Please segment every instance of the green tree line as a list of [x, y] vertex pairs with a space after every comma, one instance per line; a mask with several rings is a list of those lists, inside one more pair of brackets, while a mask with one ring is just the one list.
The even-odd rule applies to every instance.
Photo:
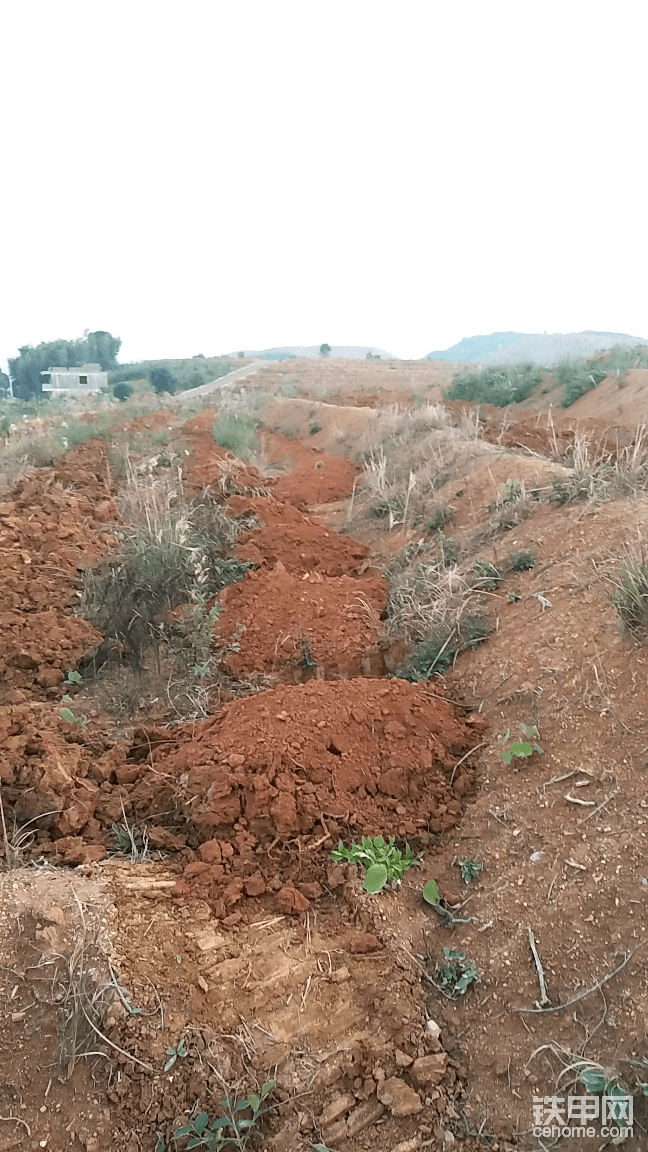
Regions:
[[48, 342], [43, 342], [36, 346], [27, 345], [19, 348], [19, 356], [9, 359], [9, 369], [13, 382], [14, 395], [22, 399], [28, 399], [42, 393], [42, 373], [52, 367], [73, 368], [85, 363], [99, 363], [103, 371], [109, 371], [117, 367], [117, 357], [121, 344], [121, 339], [113, 336], [107, 331], [98, 330], [94, 332], [86, 332], [82, 338], [75, 340], [59, 340]]

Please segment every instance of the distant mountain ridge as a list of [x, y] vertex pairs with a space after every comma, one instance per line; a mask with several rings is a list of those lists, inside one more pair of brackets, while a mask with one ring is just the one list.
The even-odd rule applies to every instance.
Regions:
[[[257, 358], [271, 360], [280, 360], [292, 357], [303, 358], [320, 358], [320, 345], [315, 346], [289, 346], [275, 347], [259, 351], [243, 350], [246, 358]], [[370, 353], [374, 356], [389, 360], [398, 358], [386, 350], [372, 346], [338, 346], [332, 345], [328, 358], [363, 359]], [[238, 354], [232, 352], [232, 357]]]
[[648, 344], [648, 340], [626, 334], [587, 330], [579, 333], [532, 334], [507, 331], [465, 338], [450, 348], [429, 353], [424, 359], [469, 362], [474, 362], [484, 365], [530, 362], [545, 366], [553, 365], [565, 359], [587, 356], [618, 344], [629, 345]]

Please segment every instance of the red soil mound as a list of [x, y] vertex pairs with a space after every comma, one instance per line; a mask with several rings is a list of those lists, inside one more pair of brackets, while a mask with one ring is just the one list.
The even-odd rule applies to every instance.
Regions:
[[102, 639], [88, 623], [69, 615], [69, 604], [74, 603], [80, 571], [94, 564], [115, 546], [113, 538], [106, 530], [106, 522], [117, 520], [117, 511], [111, 498], [109, 469], [103, 443], [94, 440], [69, 451], [54, 468], [40, 469], [21, 481], [6, 502], [0, 504], [0, 626], [3, 642], [0, 657], [0, 676], [4, 697], [35, 682], [46, 688], [63, 680], [63, 669], [72, 669], [80, 658]]
[[209, 488], [220, 494], [242, 493], [263, 494], [274, 482], [262, 477], [256, 468], [245, 464], [226, 449], [216, 445], [210, 434], [191, 437], [191, 452], [185, 467], [189, 482], [202, 489]]
[[235, 518], [255, 516], [264, 524], [301, 524], [311, 522], [294, 505], [278, 500], [272, 495], [261, 497], [233, 495], [229, 497], [225, 503], [225, 507], [228, 514]]
[[238, 556], [257, 565], [274, 566], [279, 560], [287, 571], [302, 574], [316, 571], [327, 576], [338, 576], [357, 572], [368, 554], [368, 548], [361, 543], [328, 531], [322, 526], [304, 519], [300, 524], [272, 524], [242, 536], [237, 549]]
[[[442, 832], [458, 822], [474, 773], [464, 762], [451, 785], [455, 763], [474, 739], [469, 725], [458, 719], [451, 704], [432, 695], [426, 687], [398, 681], [356, 679], [343, 684], [315, 682], [298, 686], [284, 686], [227, 705], [219, 715], [197, 726], [191, 739], [165, 757], [159, 749], [155, 759], [157, 771], [182, 780], [183, 807], [204, 842], [198, 850], [199, 860], [187, 867], [179, 891], [196, 890], [211, 899], [217, 914], [224, 915], [244, 896], [268, 895], [283, 912], [302, 911], [319, 892], [312, 852], [328, 831], [325, 859], [342, 831], [339, 821], [351, 827], [353, 835], [397, 834], [407, 836]], [[316, 839], [277, 864], [266, 844], [291, 843], [310, 834]], [[132, 796], [136, 804], [140, 785], [135, 785]]]
[[379, 575], [358, 580], [348, 576], [324, 577], [317, 573], [301, 577], [288, 572], [280, 562], [273, 570], [248, 572], [242, 582], [227, 587], [221, 598], [223, 610], [215, 625], [215, 635], [223, 645], [236, 636], [236, 648], [225, 656], [226, 666], [236, 675], [243, 677], [255, 672], [281, 671], [292, 680], [308, 679], [315, 674], [325, 678], [344, 678], [383, 671], [371, 668], [370, 652], [377, 644], [380, 617], [387, 605], [387, 585]]
[[337, 501], [351, 494], [360, 469], [350, 461], [338, 456], [322, 456], [313, 454], [313, 457], [300, 461], [289, 474], [282, 476], [276, 481], [273, 491], [276, 499], [289, 501], [300, 508]]

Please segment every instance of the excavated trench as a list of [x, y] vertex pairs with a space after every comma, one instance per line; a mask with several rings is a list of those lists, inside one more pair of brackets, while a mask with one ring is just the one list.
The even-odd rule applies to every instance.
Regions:
[[232, 924], [258, 909], [300, 913], [344, 878], [330, 863], [330, 848], [337, 839], [389, 832], [427, 846], [459, 820], [475, 782], [469, 756], [456, 772], [457, 761], [479, 741], [480, 718], [467, 716], [428, 685], [386, 678], [379, 637], [388, 597], [387, 583], [372, 566], [365, 546], [326, 528], [307, 512], [310, 505], [349, 496], [358, 476], [350, 462], [303, 449], [292, 474], [269, 481], [212, 444], [202, 417], [184, 427], [188, 485], [210, 489], [232, 517], [255, 517], [255, 527], [238, 538], [237, 556], [255, 565], [223, 592], [213, 638], [217, 648], [236, 635], [224, 658], [226, 671], [241, 680], [266, 673], [274, 686], [232, 701], [201, 722], [137, 728], [131, 741], [113, 741], [101, 716], [85, 726], [60, 714], [65, 677], [102, 639], [89, 623], [73, 613], [83, 568], [94, 566], [115, 549], [115, 486], [104, 444], [95, 440], [69, 452], [54, 468], [35, 470], [0, 507], [1, 623], [4, 636], [0, 709], [1, 774], [5, 803], [18, 827], [31, 820], [27, 856], [68, 864], [101, 859], [114, 850], [114, 825], [123, 821], [147, 830], [150, 845], [166, 855], [166, 866], [177, 874], [177, 894], [192, 892], [208, 900], [216, 914]]

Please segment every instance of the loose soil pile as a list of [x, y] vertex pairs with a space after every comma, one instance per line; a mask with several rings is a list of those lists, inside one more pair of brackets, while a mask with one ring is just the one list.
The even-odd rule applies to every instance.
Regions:
[[377, 646], [380, 633], [380, 618], [387, 606], [388, 588], [382, 577], [374, 576], [357, 579], [346, 575], [334, 577], [323, 576], [317, 571], [300, 575], [286, 571], [280, 561], [273, 569], [248, 572], [243, 581], [224, 590], [221, 599], [223, 610], [215, 625], [216, 642], [230, 647], [224, 658], [225, 669], [240, 678], [261, 672], [277, 672], [288, 680], [301, 681], [315, 675], [328, 679], [377, 674], [383, 669]]
[[[289, 573], [303, 574], [316, 572], [326, 577], [337, 577], [347, 574], [358, 574], [366, 565], [368, 548], [361, 543], [329, 531], [321, 525], [302, 517], [299, 523], [271, 523], [240, 538], [237, 554], [240, 559], [247, 560], [259, 567], [272, 567], [280, 563]], [[256, 501], [259, 517], [264, 517], [264, 509], [259, 505], [277, 502]]]
[[[306, 685], [281, 687], [227, 705], [219, 715], [204, 722], [174, 750], [162, 746], [154, 752], [155, 779], [180, 780], [183, 810], [203, 844], [198, 848], [198, 862], [186, 869], [181, 890], [196, 890], [218, 904], [219, 913], [226, 915], [243, 896], [270, 895], [269, 905], [285, 912], [305, 910], [319, 891], [312, 878], [323, 879], [313, 849], [340, 836], [343, 825], [357, 835], [374, 835], [391, 830], [401, 836], [424, 836], [424, 840], [455, 825], [473, 785], [474, 771], [465, 761], [455, 773], [458, 758], [474, 743], [472, 723], [459, 720], [452, 705], [431, 694], [426, 686], [359, 678], [341, 683], [312, 682]], [[141, 782], [134, 785], [130, 799], [140, 820], [150, 808], [152, 776], [143, 766]], [[298, 854], [287, 855], [279, 872], [269, 847], [286, 846], [292, 842], [305, 844]]]
[[20, 700], [22, 688], [49, 688], [63, 681], [66, 668], [70, 669], [100, 641], [101, 637], [86, 621], [70, 616], [70, 606], [74, 603], [81, 570], [92, 565], [114, 548], [114, 538], [105, 528], [118, 517], [112, 497], [112, 477], [103, 442], [93, 440], [68, 452], [56, 467], [39, 469], [20, 481], [10, 498], [0, 505], [0, 627], [3, 642], [0, 657], [0, 699]]

